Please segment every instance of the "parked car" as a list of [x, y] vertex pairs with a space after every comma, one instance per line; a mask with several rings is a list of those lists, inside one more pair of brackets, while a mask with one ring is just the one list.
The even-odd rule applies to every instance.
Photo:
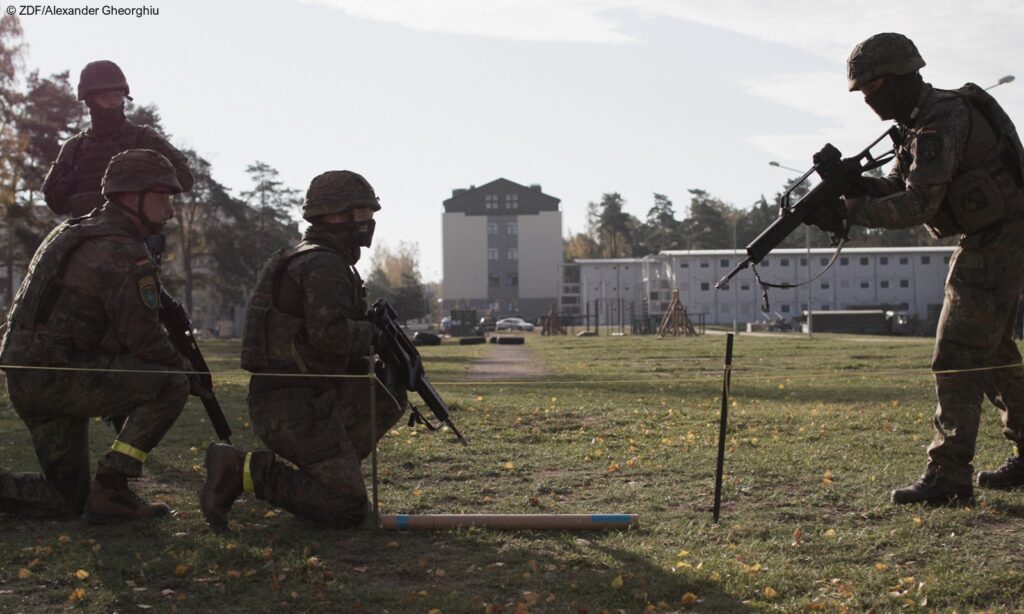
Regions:
[[489, 316], [485, 316], [480, 318], [479, 322], [479, 326], [482, 331], [487, 332], [494, 331], [496, 326], [496, 321], [494, 317]]
[[521, 318], [511, 317], [498, 320], [495, 325], [495, 330], [499, 331], [506, 330], [524, 331], [528, 332], [534, 330], [534, 325]]

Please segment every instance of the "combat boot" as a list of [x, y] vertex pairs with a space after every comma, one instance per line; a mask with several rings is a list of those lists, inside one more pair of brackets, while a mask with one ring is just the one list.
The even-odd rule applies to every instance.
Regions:
[[164, 503], [149, 503], [128, 488], [128, 477], [120, 473], [100, 468], [97, 473], [85, 505], [83, 516], [87, 522], [94, 524], [103, 524], [128, 520], [163, 517], [168, 516], [170, 512], [169, 506]]
[[977, 477], [977, 483], [979, 487], [1001, 490], [1009, 490], [1021, 487], [1024, 487], [1024, 461], [1019, 454], [1014, 454], [1008, 458], [1005, 464], [999, 468], [991, 471], [980, 471]]
[[918, 481], [911, 485], [893, 490], [891, 494], [891, 502], [898, 505], [917, 503], [924, 503], [929, 505], [964, 506], [974, 505], [973, 488], [971, 484], [960, 484], [952, 482], [940, 475], [937, 471], [928, 470]]
[[234, 501], [244, 492], [244, 469], [246, 453], [230, 445], [215, 442], [208, 446], [205, 459], [207, 478], [200, 492], [200, 507], [205, 520], [212, 530], [219, 533], [227, 530], [228, 526], [227, 516]]

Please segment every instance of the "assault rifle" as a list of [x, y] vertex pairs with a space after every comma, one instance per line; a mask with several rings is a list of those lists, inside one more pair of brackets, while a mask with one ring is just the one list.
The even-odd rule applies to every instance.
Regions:
[[[213, 392], [212, 377], [208, 366], [195, 340], [191, 319], [183, 307], [161, 287], [159, 318], [167, 331], [171, 342], [181, 355], [189, 361], [197, 372], [200, 385], [211, 393], [207, 397], [200, 397], [217, 435], [223, 441], [229, 444], [232, 431]], [[166, 237], [161, 233], [146, 237], [146, 244], [159, 270], [162, 260], [162, 255], [166, 245]], [[124, 423], [124, 417], [114, 417], [114, 425], [118, 432]]]
[[208, 366], [196, 342], [191, 321], [183, 306], [172, 298], [165, 290], [161, 289], [159, 318], [167, 331], [171, 342], [183, 357], [189, 361], [197, 372], [200, 385], [211, 393], [206, 397], [200, 397], [218, 437], [226, 443], [230, 443], [231, 429], [213, 392], [212, 377]]
[[[383, 333], [387, 340], [384, 348], [376, 348], [382, 359], [397, 377], [398, 381], [405, 390], [417, 392], [439, 422], [449, 427], [462, 445], [468, 445], [467, 441], [458, 430], [450, 418], [447, 405], [426, 377], [420, 354], [398, 324], [396, 312], [385, 299], [381, 298], [373, 304], [368, 315], [371, 322]], [[441, 427], [433, 424], [415, 407], [410, 404], [411, 413], [409, 427], [419, 422], [425, 425], [431, 430], [437, 430]]]
[[[741, 271], [751, 265], [756, 265], [801, 225], [815, 208], [832, 203], [842, 195], [852, 195], [857, 192], [855, 181], [862, 173], [884, 166], [895, 157], [895, 146], [900, 140], [899, 128], [893, 126], [857, 155], [849, 158], [842, 158], [840, 151], [828, 143], [813, 157], [814, 165], [799, 178], [782, 194], [779, 217], [771, 224], [746, 247], [747, 257], [736, 266], [731, 272], [716, 283], [716, 288], [720, 288]], [[792, 191], [815, 172], [822, 180], [794, 204], [790, 205], [789, 198]], [[894, 147], [878, 156], [870, 151], [887, 136], [892, 140]], [[847, 237], [833, 235], [833, 241], [837, 244], [845, 241]], [[771, 285], [760, 282], [762, 286]]]

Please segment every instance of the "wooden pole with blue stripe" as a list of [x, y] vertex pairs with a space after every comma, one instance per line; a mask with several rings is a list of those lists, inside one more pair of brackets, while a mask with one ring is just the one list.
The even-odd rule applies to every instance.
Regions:
[[482, 528], [512, 530], [620, 530], [639, 528], [639, 516], [635, 514], [432, 514], [414, 515], [396, 514], [380, 516], [381, 528], [385, 530], [446, 530], [475, 527]]

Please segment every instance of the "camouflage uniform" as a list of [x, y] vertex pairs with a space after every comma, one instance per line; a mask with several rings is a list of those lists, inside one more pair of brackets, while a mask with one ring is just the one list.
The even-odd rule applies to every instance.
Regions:
[[[37, 251], [12, 306], [0, 353], [1, 364], [71, 368], [125, 370], [182, 370], [186, 365], [158, 321], [160, 285], [156, 267], [129, 215], [109, 203], [87, 217], [68, 220], [52, 231]], [[88, 418], [116, 414], [129, 416], [111, 449], [98, 461], [101, 469], [132, 477], [141, 475], [146, 454], [155, 447], [180, 414], [189, 394], [189, 382], [184, 374], [166, 373], [153, 374], [21, 369], [7, 369], [10, 402], [29, 429], [43, 474], [14, 474], [0, 469], [0, 511], [33, 515], [80, 514], [89, 492]]]
[[[923, 223], [934, 237], [961, 235], [959, 244], [951, 259], [933, 358], [938, 404], [934, 422], [936, 435], [930, 447], [928, 473], [969, 490], [983, 395], [988, 397], [1000, 410], [1006, 437], [1019, 446], [1024, 442], [1024, 369], [1012, 336], [1021, 278], [1024, 274], [1024, 168], [1024, 152], [1011, 121], [989, 95], [973, 84], [952, 91], [935, 89], [925, 82], [910, 120], [900, 122], [903, 139], [898, 147], [896, 164], [888, 177], [868, 180], [870, 196], [846, 199], [848, 223], [869, 227], [901, 228]], [[949, 373], [945, 371], [1007, 366], [989, 371]]]
[[[105, 202], [101, 191], [101, 180], [112, 156], [129, 149], [149, 149], [159, 152], [174, 165], [176, 177], [184, 191], [190, 191], [195, 181], [188, 168], [187, 158], [154, 129], [148, 126], [137, 125], [123, 118], [123, 113], [119, 120], [99, 128], [94, 121], [90, 128], [71, 137], [63, 146], [55, 162], [51, 165], [42, 187], [46, 204], [55, 213], [79, 218]], [[123, 74], [114, 62], [99, 61], [88, 64], [82, 71], [78, 89], [78, 100], [88, 100], [92, 95], [114, 89], [121, 89], [127, 97], [129, 89]]]
[[[366, 318], [368, 308], [363, 283], [355, 267], [361, 249], [351, 234], [317, 223], [321, 212], [311, 205], [320, 176], [311, 186], [304, 211], [313, 224], [296, 247], [278, 252], [264, 267], [248, 304], [241, 365], [252, 373], [248, 402], [254, 431], [271, 451], [253, 452], [242, 457], [242, 452], [222, 444], [213, 444], [207, 455], [208, 480], [200, 499], [204, 514], [214, 530], [225, 530], [227, 509], [244, 488], [273, 505], [323, 525], [338, 528], [356, 526], [366, 518], [368, 500], [360, 463], [404, 413], [407, 401], [403, 389], [376, 384], [376, 440], [371, 435], [368, 380], [362, 379], [263, 376], [259, 373], [332, 374], [367, 374], [370, 363], [369, 351], [377, 330]], [[372, 204], [345, 195], [331, 194], [342, 201], [339, 212], [356, 203], [379, 209], [374, 197]], [[372, 195], [372, 190], [359, 175], [334, 170], [320, 177], [358, 177]], [[217, 455], [234, 460], [221, 462], [213, 459]]]

